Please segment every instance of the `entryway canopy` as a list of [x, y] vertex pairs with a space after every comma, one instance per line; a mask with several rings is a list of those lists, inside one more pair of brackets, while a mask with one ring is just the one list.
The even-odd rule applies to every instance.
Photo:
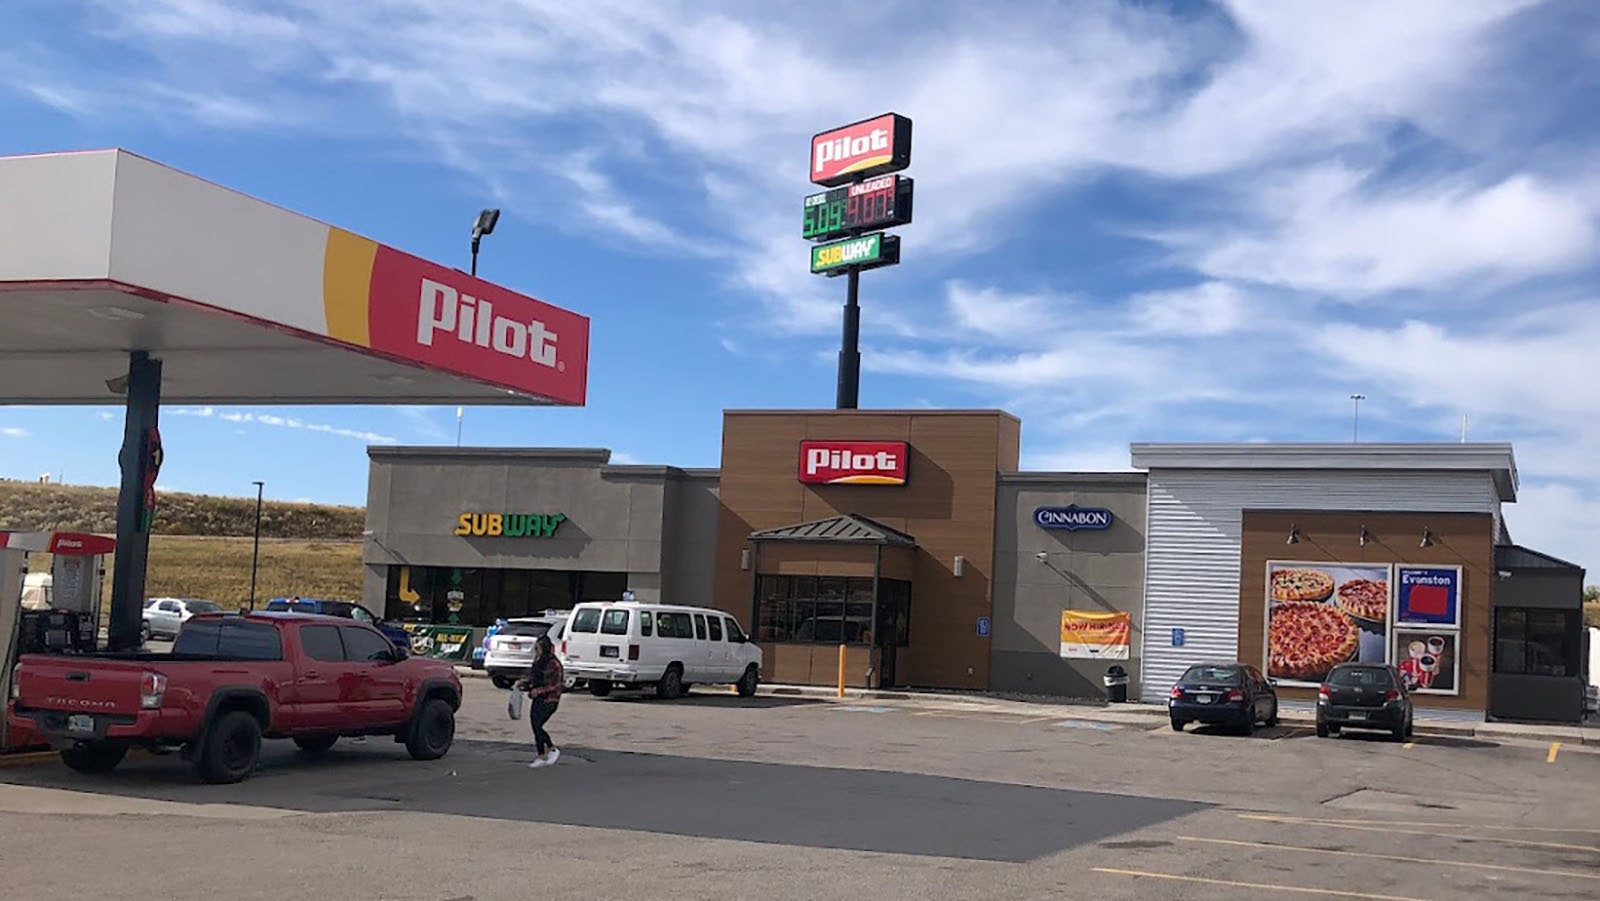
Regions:
[[917, 543], [912, 536], [866, 517], [855, 514], [844, 514], [828, 518], [753, 532], [749, 537], [751, 541], [826, 542], [869, 544], [888, 546], [915, 547]]

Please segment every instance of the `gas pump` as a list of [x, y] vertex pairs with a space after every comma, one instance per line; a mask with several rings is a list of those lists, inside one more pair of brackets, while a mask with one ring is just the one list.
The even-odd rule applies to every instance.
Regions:
[[[105, 556], [115, 550], [114, 538], [84, 533], [23, 532], [0, 531], [0, 639], [5, 652], [0, 664], [0, 699], [9, 700], [13, 667], [23, 653], [87, 653], [97, 649]], [[28, 569], [28, 554], [41, 552], [52, 554], [52, 582], [47, 609], [22, 609], [23, 586]], [[0, 716], [0, 751], [27, 746], [30, 736], [10, 735], [5, 718]]]

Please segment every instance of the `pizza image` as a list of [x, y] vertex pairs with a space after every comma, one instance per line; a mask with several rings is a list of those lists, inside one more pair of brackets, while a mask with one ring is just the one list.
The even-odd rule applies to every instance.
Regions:
[[1275, 569], [1271, 574], [1271, 596], [1276, 601], [1324, 601], [1332, 595], [1335, 585], [1334, 579], [1327, 574], [1318, 570], [1298, 568]]
[[1351, 616], [1377, 623], [1386, 621], [1389, 605], [1389, 588], [1387, 580], [1378, 580], [1359, 578], [1343, 582], [1337, 589], [1338, 606]]
[[1357, 652], [1359, 645], [1359, 630], [1353, 621], [1334, 606], [1315, 602], [1285, 602], [1275, 605], [1270, 612], [1268, 651], [1268, 672], [1271, 676], [1312, 681], [1319, 680], [1335, 665], [1350, 660]]

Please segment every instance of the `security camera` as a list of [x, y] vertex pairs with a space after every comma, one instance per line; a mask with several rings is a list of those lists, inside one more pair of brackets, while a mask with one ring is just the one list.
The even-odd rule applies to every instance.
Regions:
[[1041, 563], [1046, 563], [1049, 557], [1048, 553], [1043, 551], [1036, 553], [1035, 558]]

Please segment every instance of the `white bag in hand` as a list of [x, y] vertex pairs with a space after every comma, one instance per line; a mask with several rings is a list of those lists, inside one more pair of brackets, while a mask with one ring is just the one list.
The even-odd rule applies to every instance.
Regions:
[[515, 689], [508, 694], [507, 709], [508, 717], [512, 720], [520, 720], [522, 715], [524, 700], [524, 693]]

